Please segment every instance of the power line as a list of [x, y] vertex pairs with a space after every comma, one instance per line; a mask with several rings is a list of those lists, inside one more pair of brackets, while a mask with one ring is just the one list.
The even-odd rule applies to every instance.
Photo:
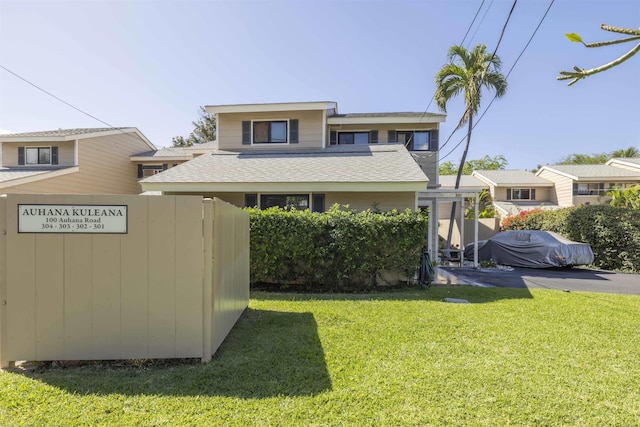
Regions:
[[[506, 29], [514, 10], [518, 0], [514, 0], [514, 2], [508, 15], [504, 25], [503, 26], [499, 39], [495, 48], [492, 55], [491, 59], [492, 61], [495, 57], [498, 49], [505, 33]], [[460, 127], [456, 127], [452, 132], [443, 145], [439, 146], [439, 151], [446, 146], [449, 141], [453, 135]], [[468, 113], [469, 107], [466, 107], [462, 117], [466, 116]], [[461, 144], [458, 144], [454, 149], [458, 147]], [[476, 126], [474, 125], [472, 129]], [[450, 153], [446, 154], [449, 155]]]
[[[545, 19], [555, 0], [551, 0], [549, 5], [534, 31], [526, 44], [507, 73], [506, 78], [508, 78], [513, 70], [528, 47]], [[487, 107], [476, 121], [472, 127], [472, 130], [477, 126], [489, 109], [497, 97], [495, 95], [487, 106]], [[461, 141], [461, 143], [464, 139], [464, 136]], [[460, 145], [460, 142], [456, 147]]]
[[97, 121], [106, 125], [111, 128], [116, 128], [108, 123], [90, 114], [62, 99], [44, 89], [21, 76], [11, 70], [0, 64], [0, 68], [1, 68], [32, 86], [70, 107], [83, 114]]
[[[482, 0], [482, 2], [475, 15], [469, 27], [466, 32], [460, 45], [464, 44], [464, 42], [475, 21], [478, 15], [484, 4], [485, 0]], [[486, 15], [486, 11], [484, 15], [482, 20], [478, 26], [478, 29], [481, 25], [483, 20]], [[492, 1], [487, 10], [487, 12], [490, 8], [493, 2], [493, 0]], [[472, 38], [473, 40], [473, 35]]]
[[[551, 0], [549, 5], [529, 39], [519, 54], [511, 67], [505, 77], [508, 78], [524, 53], [528, 47], [538, 31], [544, 21], [555, 1], [556, 0]], [[477, 126], [491, 106], [497, 97], [494, 95], [487, 107], [476, 121], [472, 127], [472, 130]], [[455, 151], [464, 140], [468, 134], [465, 134], [458, 144], [448, 153], [445, 156], [439, 157], [439, 161], [447, 157]], [[447, 143], [453, 134], [453, 132], [450, 137], [447, 139]], [[439, 148], [442, 149], [446, 143]]]
[[[482, 0], [482, 1], [475, 15], [466, 32], [460, 45], [462, 45], [464, 42], [476, 19], [484, 4], [486, 0]], [[435, 90], [434, 93], [431, 98], [429, 102], [422, 115], [418, 121], [418, 123], [421, 123], [428, 111], [435, 98]]]
[[478, 26], [471, 37], [468, 44], [467, 43], [467, 48], [469, 47], [472, 41], [482, 25], [486, 17], [494, 2], [494, 0], [492, 0], [488, 7], [487, 8]]

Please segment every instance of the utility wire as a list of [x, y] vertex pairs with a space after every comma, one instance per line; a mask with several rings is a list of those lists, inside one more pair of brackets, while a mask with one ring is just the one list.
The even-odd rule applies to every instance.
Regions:
[[[464, 42], [472, 27], [486, 0], [482, 0], [482, 1], [475, 15], [466, 32], [460, 45], [462, 45]], [[418, 121], [420, 124], [426, 115], [431, 105], [435, 99], [435, 91], [429, 102], [422, 115]]]
[[[508, 24], [512, 15], [518, 0], [514, 0], [514, 2], [508, 15], [504, 25], [503, 26], [499, 39], [495, 48], [492, 55], [491, 60], [495, 59], [494, 58], [500, 45], [506, 30]], [[456, 127], [452, 132], [445, 142], [445, 143], [440, 146], [438, 151], [442, 150], [447, 144], [453, 135], [460, 127]], [[462, 117], [466, 116], [470, 107], [466, 107]], [[454, 149], [458, 147], [460, 144], [459, 142]], [[441, 159], [445, 157], [440, 157], [439, 160], [443, 160]], [[447, 154], [447, 156], [452, 153], [451, 152]], [[475, 124], [472, 128], [475, 128]]]
[[19, 75], [11, 70], [0, 64], [0, 68], [1, 68], [32, 86], [70, 107], [83, 114], [97, 121], [106, 125], [111, 128], [116, 128], [108, 123], [90, 114], [71, 104], [42, 88], [33, 83], [25, 78]]
[[492, 0], [485, 12], [476, 29], [470, 39], [469, 42], [466, 47], [467, 48], [469, 47], [472, 41], [482, 25], [487, 15], [493, 4], [494, 0]]
[[[540, 20], [534, 31], [524, 47], [507, 73], [506, 78], [508, 78], [512, 72], [522, 56], [530, 44], [537, 32], [544, 21], [555, 1], [556, 0], [551, 0], [551, 1], [543, 16]], [[494, 95], [487, 107], [476, 121], [472, 127], [472, 130], [477, 126], [491, 106], [497, 97]], [[453, 153], [458, 146], [463, 142], [466, 137], [466, 133], [459, 143], [448, 154], [438, 159], [441, 160], [446, 157]]]

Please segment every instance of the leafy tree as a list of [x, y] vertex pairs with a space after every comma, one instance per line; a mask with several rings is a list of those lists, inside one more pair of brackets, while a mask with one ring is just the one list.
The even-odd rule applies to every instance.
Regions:
[[630, 147], [628, 148], [615, 150], [609, 153], [595, 153], [590, 155], [586, 154], [570, 154], [561, 159], [557, 164], [571, 165], [590, 164], [603, 164], [612, 158], [627, 158], [640, 157], [640, 150], [635, 147]]
[[215, 116], [206, 112], [205, 108], [202, 105], [199, 110], [199, 117], [196, 121], [192, 121], [194, 129], [186, 139], [180, 135], [172, 138], [173, 147], [187, 147], [212, 141], [216, 139], [216, 123]]
[[566, 156], [559, 161], [558, 164], [565, 165], [573, 165], [596, 164], [604, 164], [611, 156], [607, 153], [596, 153], [591, 155], [583, 154], [571, 154]]
[[[448, 101], [460, 94], [464, 94], [465, 111], [456, 128], [461, 128], [466, 123], [468, 127], [465, 146], [456, 178], [455, 189], [459, 189], [459, 184], [469, 147], [473, 125], [473, 117], [479, 110], [483, 87], [494, 90], [496, 98], [501, 98], [506, 94], [507, 86], [506, 78], [500, 71], [502, 63], [497, 55], [488, 53], [485, 45], [479, 44], [471, 50], [467, 50], [463, 46], [455, 45], [450, 48], [448, 54], [448, 61], [438, 72], [435, 77], [436, 88], [435, 97], [436, 104], [441, 111], [445, 113]], [[455, 201], [452, 205], [451, 218], [447, 241], [447, 248], [450, 243], [456, 211]]]
[[[468, 161], [464, 163], [462, 174], [465, 175], [471, 175], [474, 170], [503, 170], [508, 163], [506, 159], [503, 155], [497, 155], [493, 157], [487, 155], [482, 158]], [[457, 174], [458, 167], [451, 161], [440, 163], [439, 170], [439, 175], [453, 175]]]
[[[640, 42], [629, 51], [615, 60], [601, 66], [588, 70], [582, 69], [576, 66], [573, 67], [574, 71], [560, 71], [560, 76], [556, 78], [559, 80], [571, 80], [568, 84], [569, 87], [582, 79], [588, 76], [607, 70], [624, 62], [640, 51]], [[632, 36], [631, 37], [603, 42], [588, 43], [584, 43], [579, 35], [574, 33], [569, 33], [565, 35], [570, 41], [582, 43], [586, 48], [594, 48], [633, 41], [640, 40], [640, 30], [636, 30], [627, 28], [613, 27], [602, 23], [601, 28], [606, 31], [623, 34]]]
[[640, 210], [640, 184], [635, 184], [625, 189], [617, 188], [611, 190], [606, 194], [611, 198], [610, 205], [616, 207], [622, 207]]
[[[494, 218], [496, 215], [495, 207], [493, 205], [493, 200], [490, 193], [487, 189], [483, 189], [480, 193], [478, 198], [479, 206], [479, 218]], [[465, 219], [474, 219], [475, 215], [475, 198], [468, 199], [469, 203], [465, 210]]]

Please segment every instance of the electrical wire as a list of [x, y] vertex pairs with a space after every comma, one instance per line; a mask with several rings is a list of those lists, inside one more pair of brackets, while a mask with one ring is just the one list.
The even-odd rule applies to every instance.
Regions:
[[[482, 0], [482, 1], [475, 15], [466, 32], [460, 45], [462, 45], [464, 42], [472, 27], [486, 0]], [[435, 90], [434, 93], [431, 98], [427, 106], [422, 114], [422, 115], [418, 121], [418, 123], [421, 123], [424, 118], [429, 110], [432, 104], [435, 99]]]
[[[551, 0], [549, 5], [529, 39], [519, 54], [511, 67], [505, 77], [508, 78], [524, 53], [528, 47], [538, 31], [544, 21], [555, 1], [556, 0]], [[495, 100], [497, 96], [494, 96], [487, 107], [480, 116], [475, 122], [471, 130], [475, 129]], [[448, 153], [444, 156], [440, 157], [439, 158], [438, 162], [447, 157], [454, 152], [457, 147], [463, 142], [467, 135], [466, 133], [458, 144]], [[455, 131], [454, 131], [447, 140], [447, 143]], [[439, 148], [442, 149], [446, 143]]]
[[104, 124], [109, 127], [116, 129], [115, 127], [108, 123], [90, 114], [62, 99], [44, 89], [21, 76], [4, 66], [0, 64], [0, 68], [1, 68], [32, 86], [70, 107], [83, 114], [99, 122]]

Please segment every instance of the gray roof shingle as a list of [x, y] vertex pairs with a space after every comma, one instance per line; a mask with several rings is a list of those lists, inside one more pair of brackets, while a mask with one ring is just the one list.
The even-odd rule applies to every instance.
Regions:
[[94, 133], [118, 130], [131, 129], [127, 127], [113, 127], [109, 128], [86, 128], [66, 129], [62, 129], [43, 131], [13, 133], [2, 135], [0, 137], [4, 139], [31, 137], [60, 137], [73, 136]]
[[498, 186], [521, 185], [534, 187], [552, 187], [553, 183], [543, 178], [537, 176], [531, 172], [524, 170], [479, 170], [473, 172], [473, 176], [475, 176], [479, 179]]
[[338, 146], [315, 150], [299, 149], [295, 150], [239, 152], [219, 151], [202, 155], [181, 165], [147, 178], [142, 182], [191, 183], [213, 182], [224, 183], [281, 183], [304, 182], [422, 182], [427, 183], [428, 179], [402, 144], [381, 144], [374, 146]]
[[2, 183], [14, 180], [30, 177], [55, 171], [68, 168], [66, 167], [39, 167], [31, 167], [27, 168], [0, 168], [0, 183]]
[[561, 172], [571, 176], [578, 180], [593, 179], [614, 179], [618, 178], [629, 179], [636, 179], [640, 180], [640, 176], [637, 172], [609, 165], [593, 164], [595, 165], [547, 165], [542, 167], [548, 170]]

